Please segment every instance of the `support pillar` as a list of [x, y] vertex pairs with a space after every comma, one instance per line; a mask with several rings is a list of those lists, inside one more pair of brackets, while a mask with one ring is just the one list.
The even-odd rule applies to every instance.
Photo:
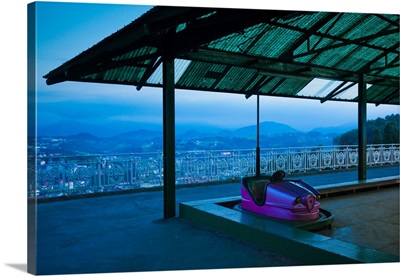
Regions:
[[366, 85], [364, 82], [362, 73], [359, 75], [358, 90], [358, 180], [366, 180], [367, 162], [366, 147], [367, 135], [366, 118], [367, 110], [366, 89]]
[[164, 56], [163, 59], [163, 129], [163, 139], [164, 183], [164, 219], [175, 217], [176, 213], [176, 209], [175, 168], [175, 102], [174, 79], [174, 58], [170, 56]]
[[257, 136], [256, 157], [256, 176], [260, 176], [261, 174], [261, 169], [260, 144], [260, 121], [259, 116], [260, 118], [259, 98], [259, 92], [257, 95]]

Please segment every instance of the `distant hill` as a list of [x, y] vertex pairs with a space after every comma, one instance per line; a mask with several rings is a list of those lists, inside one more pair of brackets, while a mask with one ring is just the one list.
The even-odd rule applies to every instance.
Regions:
[[[200, 139], [212, 136], [216, 136], [215, 134], [206, 132], [202, 132], [195, 130], [192, 129], [185, 132], [176, 134], [176, 139], [180, 140], [199, 139]], [[218, 133], [217, 135], [219, 135]]]
[[[89, 133], [98, 137], [111, 137], [120, 135], [124, 135], [127, 133], [137, 131], [152, 131], [162, 133], [163, 129], [162, 122], [156, 123], [118, 121], [114, 122], [107, 122], [100, 124], [85, 124], [77, 121], [69, 120], [65, 120], [51, 125], [37, 125], [38, 136], [68, 136], [75, 135], [78, 133]], [[205, 123], [203, 124], [184, 124], [176, 123], [176, 134], [179, 135], [190, 131], [205, 134], [215, 134], [225, 129]]]
[[318, 132], [325, 135], [326, 134], [334, 134], [338, 135], [344, 133], [353, 129], [357, 128], [357, 124], [355, 123], [348, 123], [350, 124], [345, 124], [337, 126], [325, 127], [320, 127], [312, 129], [311, 132]]
[[123, 121], [113, 122], [106, 122], [102, 124], [85, 124], [80, 122], [69, 120], [65, 120], [59, 122], [55, 124], [43, 126], [39, 124], [37, 128], [38, 132], [38, 136], [67, 136], [74, 135], [78, 133], [89, 133], [98, 137], [111, 137], [122, 134], [128, 132], [137, 130], [144, 129], [151, 131], [158, 131], [162, 132], [162, 125], [155, 123], [147, 123], [127, 122]]
[[[71, 121], [65, 120], [55, 124], [44, 126], [38, 125], [38, 136], [71, 136], [80, 133], [89, 133], [98, 137], [107, 137], [137, 135], [141, 132], [141, 135], [153, 134], [155, 135], [162, 134], [162, 124], [153, 123], [155, 124], [131, 122], [109, 122], [97, 125], [93, 124], [86, 124], [75, 121]], [[176, 123], [176, 133], [177, 137], [193, 137], [222, 136], [242, 137], [250, 135], [251, 136], [256, 134], [256, 125], [250, 125], [234, 130], [218, 127], [208, 124], [182, 124]], [[295, 133], [299, 131], [287, 125], [274, 122], [262, 122], [260, 125], [260, 132], [265, 135], [269, 134], [284, 133]]]
[[[300, 133], [300, 131], [291, 127], [291, 126], [284, 124], [271, 121], [265, 121], [260, 123], [260, 135], [269, 135], [293, 133]], [[234, 131], [233, 130], [233, 134], [240, 137], [251, 136], [256, 136], [257, 130], [257, 125], [255, 124], [256, 125], [252, 125], [240, 128]]]
[[73, 135], [65, 136], [65, 138], [73, 140], [87, 141], [88, 140], [96, 140], [100, 139], [96, 136], [89, 133], [83, 132]]
[[136, 130], [128, 132], [127, 132], [114, 136], [115, 139], [133, 139], [141, 141], [149, 140], [153, 139], [157, 137], [162, 137], [163, 135], [164, 134], [160, 131], [154, 131], [143, 129], [138, 129], [140, 130]]

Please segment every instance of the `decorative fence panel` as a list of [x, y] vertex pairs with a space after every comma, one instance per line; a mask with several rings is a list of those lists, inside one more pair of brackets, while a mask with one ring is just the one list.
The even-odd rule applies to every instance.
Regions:
[[[28, 194], [29, 198], [38, 197], [53, 197], [67, 195], [95, 193], [163, 186], [163, 153], [142, 153], [140, 154], [48, 157], [28, 158]], [[176, 152], [176, 185], [212, 182], [231, 181], [236, 181], [246, 176], [254, 175], [256, 170], [256, 150], [225, 150], [221, 151], [202, 151]], [[358, 166], [358, 146], [331, 146], [325, 147], [289, 148], [273, 149], [261, 149], [261, 173], [269, 175], [278, 170], [283, 170], [288, 174], [347, 169]], [[367, 166], [379, 166], [400, 164], [400, 144], [390, 145], [367, 145]]]

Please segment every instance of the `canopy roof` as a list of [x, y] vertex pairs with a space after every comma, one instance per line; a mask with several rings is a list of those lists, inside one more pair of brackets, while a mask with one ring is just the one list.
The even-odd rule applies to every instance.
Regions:
[[322, 102], [327, 100], [358, 101], [357, 84], [362, 77], [367, 86], [367, 103], [399, 105], [399, 15], [385, 14], [344, 13], [215, 8], [175, 7], [156, 6], [128, 25], [45, 75], [48, 85], [66, 81], [72, 81], [134, 85], [139, 89], [144, 86], [162, 87], [162, 60], [166, 56], [175, 58], [175, 88], [179, 89], [223, 92], [244, 94], [248, 97], [254, 94], [285, 97], [318, 99]]

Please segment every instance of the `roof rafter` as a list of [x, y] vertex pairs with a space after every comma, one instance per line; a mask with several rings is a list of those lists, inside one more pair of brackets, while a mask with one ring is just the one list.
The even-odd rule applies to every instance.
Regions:
[[399, 60], [400, 60], [399, 57], [396, 57], [396, 58], [387, 64], [387, 65], [379, 67], [370, 68], [369, 72], [373, 71], [377, 73], [379, 73], [387, 69], [396, 68], [396, 67], [400, 67]]
[[[271, 17], [272, 18], [282, 16], [289, 16], [294, 13], [290, 11], [276, 11], [254, 10], [234, 10], [218, 10], [217, 13], [203, 19], [198, 19], [199, 24], [192, 24], [182, 31], [175, 34], [170, 41], [169, 47], [171, 52], [177, 54], [187, 51], [194, 50], [203, 45], [209, 43], [214, 40], [236, 32], [239, 32], [252, 25], [257, 24], [265, 20], [265, 18]], [[160, 47], [159, 43], [157, 43], [153, 46]], [[179, 44], [175, 42], [179, 40]]]
[[[358, 44], [358, 45], [382, 51], [386, 51], [386, 49], [384, 48], [365, 43], [362, 42], [376, 37], [377, 36], [383, 36], [378, 34], [370, 35], [370, 38], [366, 37], [364, 37], [357, 39], [352, 39], [352, 40], [324, 33], [322, 33], [317, 31], [312, 34], [323, 38], [327, 38], [338, 41], [348, 44]], [[273, 21], [269, 21], [268, 24], [269, 24], [280, 27], [304, 33], [307, 33], [307, 29], [305, 29], [298, 27], [278, 22]], [[400, 29], [392, 29], [394, 30], [389, 30], [385, 35], [393, 34], [397, 32], [398, 34], [399, 30]], [[306, 55], [306, 53], [302, 54], [298, 54], [293, 57], [301, 57], [302, 55]], [[318, 52], [317, 53], [321, 51], [314, 50]], [[391, 52], [395, 53], [397, 52], [393, 51]]]
[[[266, 76], [262, 76], [254, 75], [253, 79], [259, 78], [259, 79], [256, 84], [252, 87], [252, 89], [248, 91], [246, 95], [245, 94], [246, 99], [250, 98], [252, 95], [257, 94], [258, 94], [260, 90], [261, 90], [263, 86], [270, 82], [273, 78], [273, 77]], [[251, 81], [253, 81], [252, 79]]]
[[148, 67], [140, 80], [136, 88], [138, 91], [140, 90], [155, 71], [161, 64], [162, 62], [162, 58], [158, 57], [155, 57], [151, 62], [151, 66]]
[[347, 84], [347, 82], [343, 82], [333, 90], [319, 102], [323, 103], [337, 96], [348, 89], [357, 84], [358, 83], [354, 83], [356, 82], [351, 83], [344, 87], [343, 86]]
[[[329, 32], [336, 24], [341, 19], [343, 15], [343, 13], [340, 13], [335, 19], [335, 20], [331, 22], [329, 27], [326, 29], [324, 33], [326, 34], [329, 33]], [[312, 50], [316, 50], [315, 49], [321, 42], [324, 38], [325, 37], [320, 36], [317, 42], [313, 45], [311, 49], [308, 49], [308, 51]]]
[[[380, 59], [386, 56], [390, 52], [397, 49], [398, 48], [400, 44], [398, 43], [397, 43], [392, 46], [388, 48], [386, 52], [383, 52], [379, 55], [374, 58], [364, 65], [364, 67], [359, 70], [362, 72], [367, 72], [371, 71], [371, 69], [370, 67]], [[399, 55], [397, 55], [397, 60], [399, 57]]]
[[[275, 73], [279, 72], [283, 75], [293, 72], [300, 72], [304, 71], [303, 74], [298, 74], [311, 78], [315, 77], [318, 78], [325, 78], [334, 80], [349, 81], [357, 81], [358, 76], [352, 72], [344, 70], [340, 70], [332, 68], [329, 68], [317, 65], [298, 63], [291, 61], [284, 61], [280, 59], [245, 55], [238, 53], [229, 53], [221, 51], [201, 48], [194, 52], [187, 52], [177, 55], [178, 58], [190, 60], [228, 65], [232, 65], [242, 67], [249, 67], [253, 69], [266, 71], [271, 70], [275, 71]], [[398, 79], [389, 77], [382, 78], [382, 77], [370, 75], [366, 75], [366, 81], [370, 81], [379, 80], [389, 86], [394, 86], [398, 84]], [[308, 70], [304, 70], [305, 67], [309, 68]]]
[[265, 93], [263, 93], [261, 94], [270, 95], [283, 84], [286, 80], [285, 78], [281, 78], [270, 90]]
[[384, 16], [380, 14], [375, 14], [375, 16], [383, 20], [396, 27], [400, 27], [400, 25], [398, 21], [393, 21]]
[[318, 21], [310, 28], [303, 33], [292, 45], [286, 52], [281, 55], [281, 57], [290, 56], [292, 60], [293, 58], [293, 53], [300, 45], [306, 41], [316, 32], [323, 26], [329, 22], [329, 21], [338, 16], [338, 14], [334, 13], [327, 13], [322, 19]]
[[[387, 53], [388, 49], [371, 45], [369, 44], [362, 43], [362, 41], [367, 41], [385, 35], [389, 35], [399, 33], [399, 29], [393, 29], [383, 33], [370, 35], [356, 39], [344, 41], [324, 47], [308, 51], [306, 53], [302, 53], [294, 55], [294, 58], [298, 58], [319, 53], [323, 53], [324, 51], [331, 50], [336, 48], [343, 47], [348, 45], [353, 44], [378, 50], [382, 51], [386, 53]], [[389, 51], [394, 53], [396, 51], [392, 50], [389, 50]]]
[[378, 106], [383, 103], [387, 101], [390, 101], [394, 99], [394, 98], [398, 98], [399, 96], [399, 89], [398, 89], [394, 91], [381, 100], [377, 103], [376, 102], [376, 106]]

